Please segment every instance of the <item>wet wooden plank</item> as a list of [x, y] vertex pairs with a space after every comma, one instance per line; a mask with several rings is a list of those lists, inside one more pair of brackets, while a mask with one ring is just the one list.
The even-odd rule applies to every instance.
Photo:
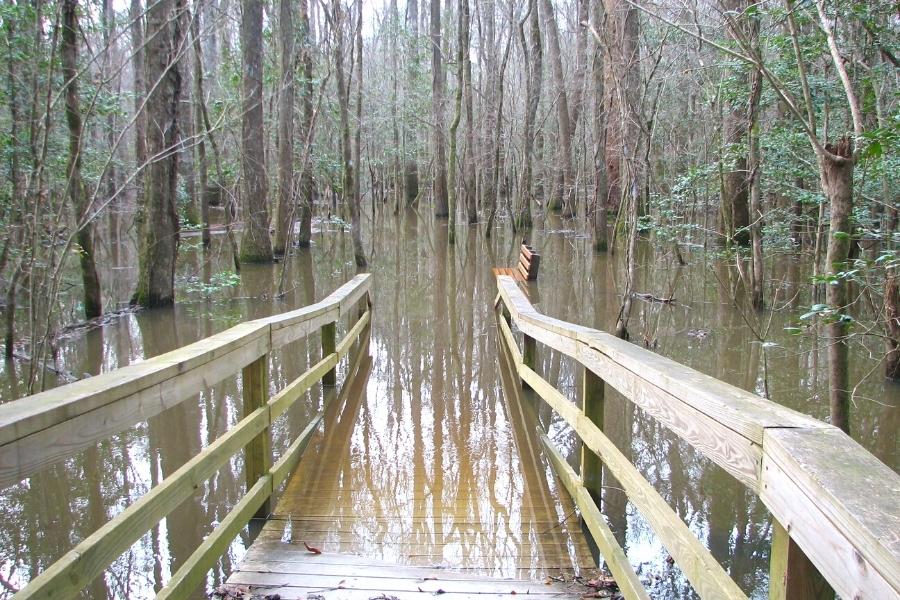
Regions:
[[760, 496], [775, 518], [784, 525], [790, 536], [813, 562], [838, 594], [845, 598], [887, 598], [900, 596], [900, 477], [838, 429], [832, 428], [824, 430], [773, 429], [766, 431], [762, 472], [763, 488]]
[[542, 434], [541, 439], [543, 446], [558, 477], [577, 505], [599, 548], [601, 553], [618, 585], [620, 590], [626, 599], [644, 599], [649, 600], [649, 596], [634, 571], [625, 554], [589, 493], [575, 472], [556, 450], [547, 436]]
[[[263, 544], [255, 543], [238, 569], [229, 577], [228, 584], [271, 594], [276, 593], [284, 597], [305, 597], [309, 592], [351, 598], [361, 597], [367, 600], [383, 595], [407, 598], [440, 595], [444, 597], [476, 597], [482, 600], [489, 597], [505, 597], [522, 594], [540, 597], [580, 598], [588, 591], [583, 585], [573, 583], [571, 572], [561, 574], [564, 581], [546, 576], [537, 581], [525, 578], [496, 577], [465, 570], [455, 570], [425, 566], [401, 565], [364, 556], [341, 553], [312, 554], [302, 547], [289, 544], [268, 542]], [[533, 574], [534, 570], [526, 566], [520, 572]]]

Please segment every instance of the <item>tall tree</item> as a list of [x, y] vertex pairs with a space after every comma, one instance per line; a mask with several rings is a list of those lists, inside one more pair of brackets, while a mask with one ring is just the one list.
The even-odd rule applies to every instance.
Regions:
[[605, 65], [607, 73], [606, 78], [606, 123], [607, 127], [605, 156], [607, 168], [607, 178], [610, 200], [618, 205], [624, 197], [623, 188], [627, 193], [631, 182], [622, 182], [622, 172], [626, 167], [625, 162], [637, 156], [636, 142], [638, 138], [638, 110], [640, 81], [639, 38], [640, 27], [637, 9], [626, 0], [603, 0], [606, 10], [607, 59]]
[[608, 197], [607, 172], [605, 157], [606, 118], [607, 114], [604, 104], [605, 97], [604, 42], [599, 32], [603, 30], [604, 16], [603, 0], [591, 0], [593, 7], [591, 13], [594, 44], [592, 71], [594, 101], [593, 130], [593, 171], [594, 187], [593, 210], [593, 247], [596, 252], [605, 252], [608, 247], [607, 218]]
[[557, 21], [551, 0], [542, 0], [542, 9], [547, 37], [550, 60], [555, 88], [559, 145], [557, 151], [557, 194], [550, 201], [550, 208], [557, 211], [561, 208], [565, 217], [570, 217], [575, 214], [574, 173], [572, 162], [572, 131], [566, 85], [563, 69]]
[[463, 85], [466, 120], [466, 127], [465, 131], [466, 141], [463, 169], [463, 188], [468, 224], [475, 224], [478, 220], [477, 190], [478, 184], [475, 169], [475, 158], [474, 109], [471, 56], [470, 51], [471, 29], [471, 18], [469, 0], [462, 0], [460, 20], [462, 24], [463, 50], [462, 62], [463, 78], [460, 83]]
[[314, 122], [313, 89], [313, 80], [314, 76], [312, 54], [312, 48], [313, 40], [311, 35], [308, 0], [300, 0], [299, 29], [301, 44], [300, 51], [301, 83], [302, 126], [300, 130], [302, 142], [304, 162], [300, 180], [300, 203], [298, 246], [305, 248], [309, 247], [311, 242], [311, 226], [313, 202], [313, 194], [315, 187], [309, 158]]
[[[750, 242], [750, 210], [749, 206], [750, 182], [748, 167], [748, 143], [749, 125], [747, 103], [741, 91], [733, 93], [734, 99], [726, 101], [723, 111], [723, 128], [724, 158], [720, 222], [720, 232], [727, 246], [734, 243], [740, 246], [748, 246]], [[729, 22], [734, 22], [730, 15], [741, 15], [750, 4], [750, 0], [723, 0], [723, 8]], [[748, 86], [748, 67], [742, 65], [737, 69], [731, 70], [729, 76], [733, 81], [732, 85], [738, 90], [745, 90]], [[744, 29], [732, 33], [745, 36]]]
[[333, 25], [334, 53], [337, 92], [340, 116], [341, 140], [341, 152], [343, 165], [342, 192], [345, 203], [349, 200], [351, 215], [351, 225], [354, 248], [354, 256], [357, 266], [361, 268], [366, 266], [366, 260], [361, 240], [359, 212], [359, 203], [356, 195], [355, 178], [357, 174], [352, 158], [353, 149], [350, 129], [349, 106], [350, 78], [345, 76], [344, 55], [344, 42], [343, 38], [344, 26], [343, 8], [341, 0], [333, 0], [331, 20]]
[[[407, 70], [404, 88], [404, 94], [407, 104], [411, 103], [415, 87], [415, 83], [420, 65], [419, 54], [419, 29], [418, 0], [408, 0], [407, 5], [407, 26], [408, 30], [407, 59]], [[405, 117], [402, 122], [403, 129], [404, 167], [403, 183], [405, 203], [407, 207], [413, 206], [419, 194], [419, 178], [415, 139], [415, 130], [412, 124]]]
[[262, 50], [263, 0], [248, 0], [242, 3], [241, 29], [242, 77], [243, 98], [241, 129], [242, 199], [244, 228], [240, 252], [242, 262], [267, 262], [272, 260], [273, 255], [269, 231], [269, 218], [267, 196], [267, 179], [265, 159], [265, 143], [263, 115], [263, 87]]
[[102, 304], [100, 280], [95, 262], [94, 231], [91, 196], [85, 187], [81, 170], [84, 147], [84, 132], [78, 87], [78, 0], [64, 0], [62, 7], [63, 19], [61, 52], [62, 66], [62, 74], [65, 82], [66, 102], [66, 117], [69, 141], [67, 171], [67, 183], [68, 197], [75, 212], [75, 220], [77, 229], [76, 238], [79, 248], [80, 263], [82, 275], [84, 310], [86, 318], [91, 319], [102, 315]]
[[139, 259], [139, 274], [137, 288], [131, 303], [147, 307], [170, 305], [174, 302], [174, 277], [179, 237], [179, 222], [177, 213], [176, 194], [179, 134], [178, 129], [178, 107], [181, 95], [181, 80], [176, 60], [181, 38], [175, 0], [158, 0], [147, 7], [146, 24], [147, 39], [145, 47], [146, 78], [149, 92], [146, 102], [148, 123], [154, 123], [146, 130], [147, 150], [150, 161], [145, 180], [144, 222]]
[[[531, 205], [534, 199], [533, 184], [533, 160], [537, 111], [541, 95], [542, 79], [542, 47], [537, 0], [529, 0], [526, 14], [518, 24], [519, 36], [527, 70], [525, 122], [523, 128], [523, 161], [519, 189], [519, 207], [513, 221], [514, 229], [530, 228], [532, 224]], [[526, 21], [530, 25], [528, 38], [526, 37], [525, 28]]]
[[295, 89], [294, 66], [294, 47], [293, 0], [278, 0], [281, 61], [278, 112], [278, 200], [275, 234], [274, 255], [285, 256], [292, 236], [294, 216], [293, 171], [294, 139], [294, 105]]
[[444, 118], [444, 77], [441, 42], [441, 0], [431, 0], [430, 28], [432, 75], [432, 104], [434, 124], [433, 134], [434, 172], [433, 192], [434, 196], [434, 213], [436, 217], [445, 218], [449, 216], [447, 178], [447, 161], [445, 147]]
[[[367, 267], [367, 262], [362, 241], [362, 228], [360, 215], [361, 207], [361, 166], [362, 142], [361, 137], [362, 129], [363, 83], [363, 42], [362, 31], [363, 21], [362, 2], [357, 2], [357, 19], [355, 33], [357, 75], [356, 116], [357, 127], [355, 132], [354, 155], [354, 164], [356, 168], [352, 191], [351, 216], [352, 239], [354, 248], [354, 257], [357, 267], [361, 269]], [[375, 214], [373, 209], [373, 220]]]
[[146, 100], [144, 30], [144, 14], [141, 0], [131, 0], [129, 18], [131, 25], [132, 62], [133, 82], [134, 110], [134, 124], [135, 183], [137, 200], [139, 208], [139, 218], [144, 201], [143, 171], [147, 161], [146, 132], [147, 117], [144, 105]]

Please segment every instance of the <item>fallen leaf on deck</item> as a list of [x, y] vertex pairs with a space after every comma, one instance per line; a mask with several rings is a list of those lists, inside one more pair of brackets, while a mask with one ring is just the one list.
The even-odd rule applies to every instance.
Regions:
[[317, 555], [322, 553], [323, 552], [319, 549], [315, 547], [310, 546], [309, 544], [304, 541], [303, 543], [307, 551], [313, 554]]

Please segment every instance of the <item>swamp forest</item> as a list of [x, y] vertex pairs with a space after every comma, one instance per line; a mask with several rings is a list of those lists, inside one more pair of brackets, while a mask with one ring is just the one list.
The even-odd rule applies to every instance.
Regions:
[[[524, 239], [541, 255], [538, 281], [527, 283], [531, 302], [546, 315], [601, 330], [841, 429], [895, 472], [900, 468], [900, 295], [898, 210], [900, 206], [900, 15], [896, 2], [878, 0], [0, 0], [0, 307], [3, 311], [0, 404], [160, 355], [241, 323], [315, 303], [360, 272], [372, 273], [371, 366], [355, 393], [363, 397], [346, 429], [344, 476], [358, 484], [354, 514], [427, 510], [445, 522], [445, 533], [415, 529], [419, 547], [454, 530], [454, 551], [433, 561], [462, 569], [485, 550], [456, 529], [467, 518], [481, 521], [497, 576], [522, 574], [520, 490], [540, 482], [560, 494], [544, 464], [524, 465], [517, 445], [536, 424], [575, 462], [581, 442], [548, 407], [525, 402], [514, 412], [506, 405], [494, 307], [497, 284], [491, 268], [515, 266]], [[240, 383], [230, 380], [0, 490], [0, 598], [7, 598], [213, 441], [241, 417]], [[607, 433], [751, 598], [767, 598], [772, 519], [757, 496], [640, 409], [609, 391], [605, 411]], [[81, 592], [84, 598], [151, 598], [241, 497], [243, 464], [235, 459]], [[698, 597], [623, 491], [604, 489], [604, 515], [654, 599]], [[319, 347], [312, 339], [271, 357], [270, 385], [284, 385], [319, 360]], [[272, 429], [273, 446], [287, 445], [328, 400], [316, 387]], [[541, 352], [536, 370], [573, 399], [581, 393], [579, 365], [556, 352]], [[244, 530], [218, 562], [197, 598], [223, 583], [252, 540]], [[354, 550], [399, 560], [385, 544], [361, 542]]]

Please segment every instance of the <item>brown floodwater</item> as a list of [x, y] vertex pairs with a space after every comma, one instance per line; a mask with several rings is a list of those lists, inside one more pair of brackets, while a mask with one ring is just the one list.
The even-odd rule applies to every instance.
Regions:
[[[420, 551], [446, 567], [489, 569], [493, 574], [518, 575], [536, 565], [531, 542], [552, 519], [563, 523], [548, 534], [561, 537], [574, 523], [545, 460], [532, 450], [534, 429], [543, 429], [575, 465], [580, 443], [563, 421], [528, 394], [506, 394], [492, 302], [497, 290], [490, 267], [514, 265], [519, 240], [505, 229], [486, 242], [479, 230], [461, 231], [456, 247], [448, 250], [446, 225], [411, 214], [395, 220], [387, 210], [366, 223], [366, 247], [372, 261], [374, 310], [369, 349], [371, 359], [343, 391], [352, 410], [326, 430], [345, 462], [317, 473], [328, 490], [352, 475], [341, 518], [357, 513], [363, 522], [376, 522], [387, 513], [403, 515]], [[828, 417], [826, 347], [813, 328], [797, 336], [786, 331], [810, 303], [809, 266], [791, 253], [769, 256], [769, 293], [776, 308], [759, 316], [737, 310], [731, 300], [737, 273], [709, 253], [693, 251], [682, 268], [668, 249], [640, 245], [636, 291], [678, 300], [672, 305], [636, 301], [631, 326], [632, 339], [682, 363], [820, 419]], [[239, 376], [0, 492], [0, 599], [8, 596], [232, 426], [242, 414]], [[319, 222], [311, 251], [297, 251], [285, 264], [245, 266], [237, 286], [200, 288], [230, 266], [225, 242], [217, 237], [208, 261], [196, 246], [199, 238], [185, 238], [178, 271], [179, 301], [173, 309], [129, 313], [96, 329], [71, 331], [60, 343], [57, 365], [77, 378], [103, 372], [180, 347], [246, 320], [303, 306], [322, 298], [355, 273], [350, 237], [339, 222]], [[604, 422], [611, 438], [664, 497], [750, 596], [766, 597], [771, 517], [754, 495], [638, 409], [609, 390]], [[239, 455], [160, 525], [142, 538], [82, 595], [88, 598], [150, 598], [242, 496], [243, 466]], [[622, 256], [594, 255], [586, 236], [555, 219], [547, 219], [530, 240], [542, 255], [540, 277], [531, 292], [537, 308], [548, 315], [607, 330], [615, 323], [623, 281]], [[881, 340], [860, 335], [853, 340], [852, 379], [855, 383], [851, 431], [860, 444], [897, 471], [900, 386], [883, 381], [878, 367]], [[603, 491], [604, 514], [655, 598], [693, 598], [694, 594], [644, 520], [613, 483]], [[315, 335], [270, 356], [270, 387], [278, 390], [319, 358], [319, 341]], [[275, 453], [282, 451], [334, 393], [315, 388], [273, 427]], [[572, 360], [539, 347], [537, 370], [575, 401], [582, 371]], [[108, 253], [119, 261], [104, 273], [109, 297], [126, 303], [134, 282], [133, 245]], [[222, 583], [251, 540], [246, 529], [207, 577], [207, 590]], [[24, 363], [0, 364], [0, 400], [7, 401], [23, 395]], [[409, 560], [385, 544], [366, 548], [401, 562]], [[478, 539], [460, 535], [466, 523], [482, 524]], [[560, 555], [577, 554], [562, 537]], [[287, 294], [277, 296], [283, 267]], [[339, 370], [339, 382], [348, 369], [346, 360]]]

